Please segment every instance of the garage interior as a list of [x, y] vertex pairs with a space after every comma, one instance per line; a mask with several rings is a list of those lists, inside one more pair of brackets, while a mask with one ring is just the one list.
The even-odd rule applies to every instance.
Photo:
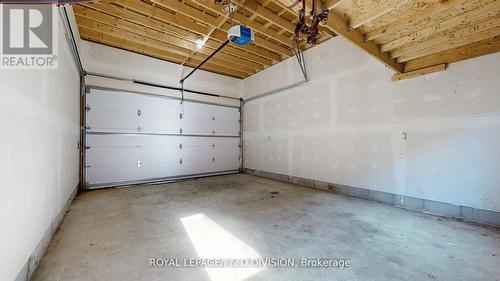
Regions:
[[[0, 281], [160, 280], [500, 280], [500, 0], [102, 0], [98, 1], [48, 1], [44, 4], [2, 4], [2, 67], [0, 71], [1, 110], [0, 176]], [[52, 49], [57, 66], [49, 69], [7, 67], [5, 57], [13, 37], [12, 9], [22, 7], [52, 7]], [[29, 28], [28, 40], [40, 35]]]

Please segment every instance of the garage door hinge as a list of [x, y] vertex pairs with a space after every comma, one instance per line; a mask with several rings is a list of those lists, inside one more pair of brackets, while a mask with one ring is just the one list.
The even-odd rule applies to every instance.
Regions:
[[90, 130], [92, 128], [88, 126], [85, 126], [86, 131], [87, 130]]
[[89, 112], [91, 108], [90, 105], [87, 104], [85, 108], [86, 112]]
[[92, 166], [88, 165], [85, 165], [85, 168], [90, 168]]
[[86, 150], [90, 149], [90, 146], [86, 146], [85, 149], [88, 149]]

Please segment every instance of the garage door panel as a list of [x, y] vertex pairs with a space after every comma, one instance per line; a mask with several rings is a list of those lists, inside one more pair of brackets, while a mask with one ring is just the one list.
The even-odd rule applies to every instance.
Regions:
[[145, 163], [140, 165], [140, 167], [136, 164], [124, 165], [96, 166], [87, 167], [87, 179], [93, 186], [110, 184], [111, 185], [119, 184], [125, 182], [138, 182], [156, 179], [172, 177], [180, 174], [181, 170], [174, 161], [166, 161], [159, 163]]
[[171, 134], [216, 135], [237, 136], [240, 130], [239, 121], [239, 109], [235, 108], [186, 101], [182, 104], [177, 100], [132, 93], [97, 90], [92, 90], [88, 96], [87, 126], [90, 132], [160, 133]]
[[145, 115], [138, 118], [138, 122], [137, 127], [141, 129], [139, 130], [144, 133], [157, 133], [174, 134], [178, 134], [181, 127], [179, 120], [179, 117], [173, 114], [169, 116], [167, 115], [155, 115], [151, 114], [149, 115]]
[[142, 110], [133, 112], [128, 112], [115, 110], [94, 108], [91, 107], [87, 113], [87, 123], [89, 128], [89, 132], [113, 132], [132, 133], [143, 132], [152, 133], [156, 132], [161, 133], [179, 133], [179, 128], [182, 127], [179, 116], [176, 112], [165, 112], [162, 114], [145, 114]]
[[191, 155], [185, 158], [182, 158], [182, 162], [175, 160], [151, 161], [147, 161], [113, 164], [108, 165], [104, 164], [94, 165], [87, 167], [87, 181], [93, 185], [109, 184], [132, 181], [146, 181], [152, 179], [159, 179], [173, 177], [177, 177], [196, 174], [212, 173], [235, 170], [239, 167], [239, 157], [215, 156], [215, 160], [204, 157]]
[[138, 121], [137, 115], [135, 115], [129, 112], [118, 111], [114, 111], [98, 109], [90, 109], [87, 113], [87, 127], [90, 132], [136, 132]]
[[203, 174], [208, 174], [238, 170], [240, 165], [240, 140], [239, 109], [223, 106], [185, 101], [181, 106], [180, 101], [142, 94], [91, 89], [88, 95], [86, 149], [86, 170], [87, 184], [89, 188], [123, 184], [133, 182], [145, 182], [152, 180], [163, 179]]
[[[217, 135], [226, 135], [224, 136], [238, 135], [240, 131], [239, 115], [238, 111], [237, 114], [231, 114], [237, 116], [232, 116], [229, 118], [218, 118], [216, 121], [215, 128], [214, 128]], [[234, 120], [238, 120], [237, 124], [236, 122], [235, 124]]]
[[236, 108], [218, 106], [216, 107], [212, 105], [197, 103], [186, 103], [184, 109], [182, 126], [186, 133], [195, 134], [204, 134], [227, 135], [238, 135], [240, 129], [239, 122], [239, 110]]
[[[88, 149], [86, 157], [88, 163], [92, 163], [92, 166], [113, 165], [119, 165], [125, 163], [133, 163], [138, 161], [141, 157], [140, 151], [134, 148], [113, 148], [98, 148]], [[114, 157], [110, 157], [111, 154]]]
[[153, 113], [160, 114], [166, 111], [179, 111], [181, 105], [178, 100], [160, 96], [155, 96], [122, 91], [93, 89], [92, 89], [91, 89], [87, 96], [87, 104], [92, 108], [136, 113], [139, 108], [147, 113]]

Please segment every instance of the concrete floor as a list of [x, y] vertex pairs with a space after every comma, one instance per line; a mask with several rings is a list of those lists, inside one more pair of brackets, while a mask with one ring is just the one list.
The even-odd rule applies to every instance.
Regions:
[[[240, 174], [199, 179], [163, 185], [101, 190], [79, 193], [31, 280], [121, 280], [320, 280], [500, 280], [500, 230], [412, 212], [385, 205], [248, 175]], [[185, 258], [210, 257], [222, 257], [228, 253], [237, 257], [336, 258], [351, 259], [351, 266], [347, 268], [313, 268], [295, 267], [239, 268], [226, 270], [232, 277], [217, 269], [173, 267], [150, 268], [150, 258], [177, 258], [181, 265]]]

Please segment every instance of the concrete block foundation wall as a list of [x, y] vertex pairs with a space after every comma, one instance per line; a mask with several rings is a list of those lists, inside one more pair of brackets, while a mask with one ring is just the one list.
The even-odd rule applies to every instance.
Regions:
[[245, 173], [266, 178], [295, 184], [362, 199], [386, 204], [401, 208], [408, 209], [414, 211], [463, 220], [465, 221], [500, 227], [500, 212], [485, 210], [464, 206], [460, 206], [447, 203], [434, 201], [418, 198], [385, 192], [356, 187], [347, 186], [310, 179], [308, 179], [252, 169], [244, 169]]

